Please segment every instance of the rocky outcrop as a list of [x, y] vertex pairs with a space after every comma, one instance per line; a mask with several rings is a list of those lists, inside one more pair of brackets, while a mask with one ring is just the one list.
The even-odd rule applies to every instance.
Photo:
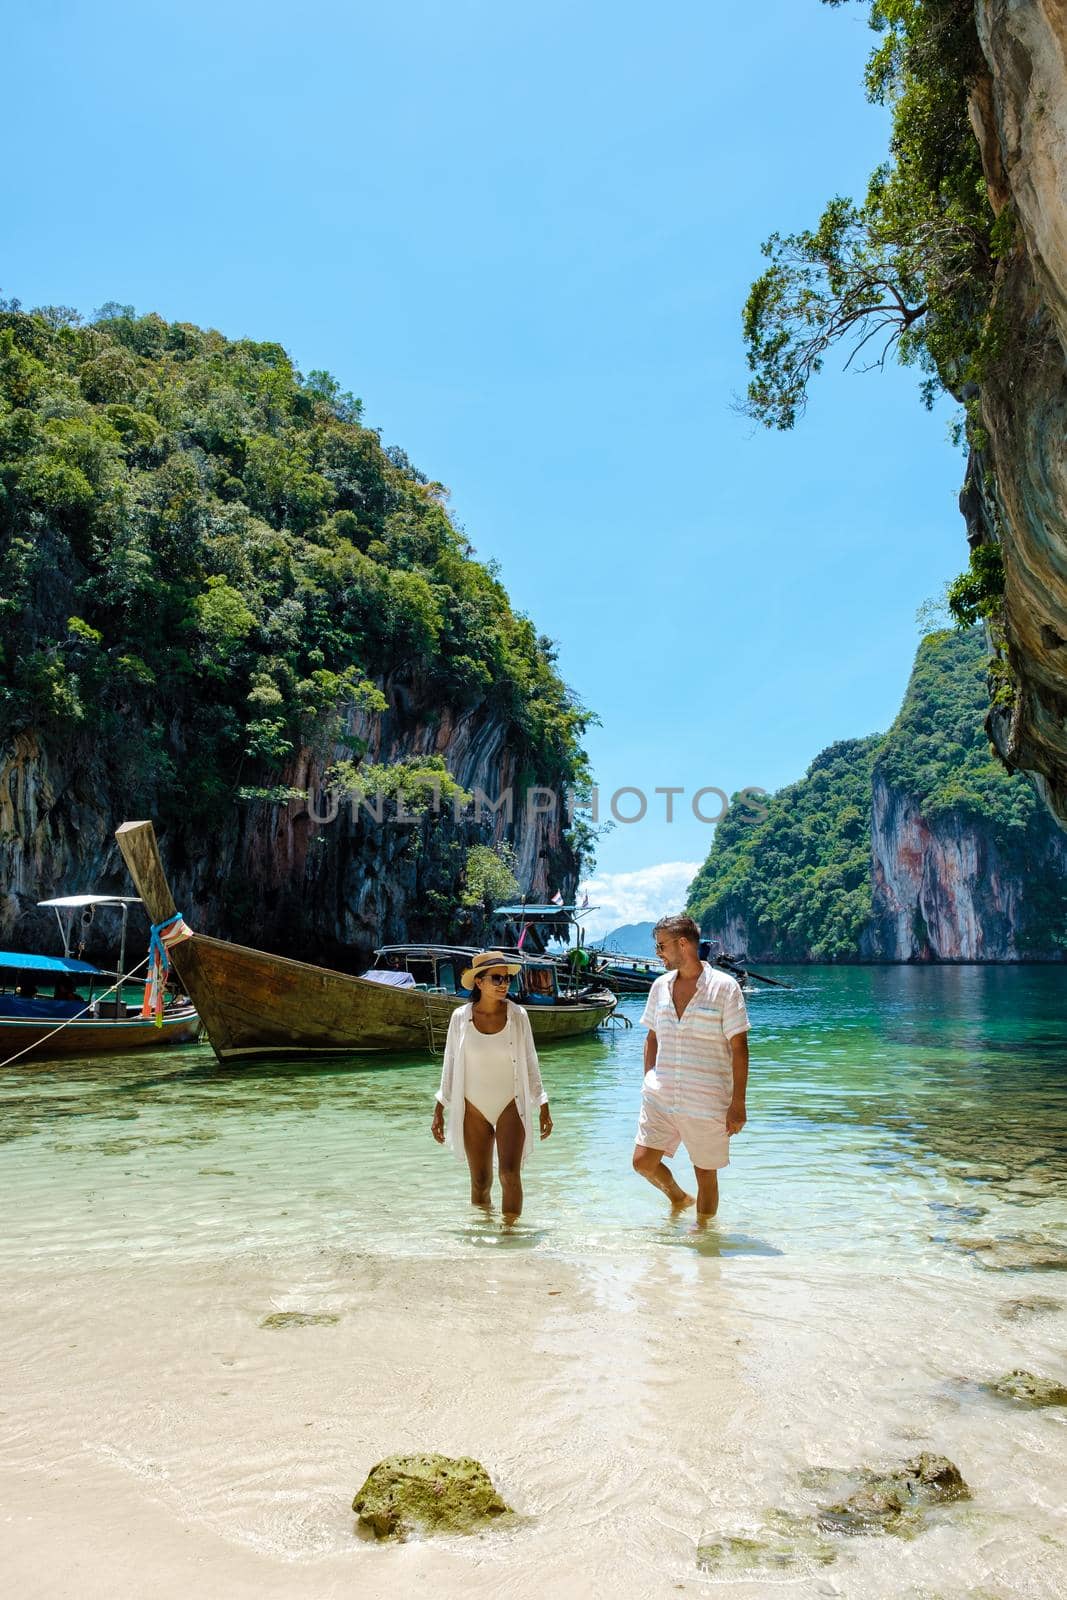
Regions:
[[988, 445], [972, 463], [962, 501], [971, 545], [1000, 541], [1005, 569], [1004, 652], [1010, 672], [1010, 689], [989, 714], [989, 732], [1008, 767], [1029, 771], [1057, 818], [1067, 824], [1067, 323], [1067, 11], [1059, 0], [976, 0], [979, 39], [989, 71], [974, 84], [970, 104], [991, 202], [998, 216], [1010, 206], [1015, 226], [1014, 242], [999, 263], [995, 310], [1005, 327], [1004, 354], [981, 384], [980, 411]]
[[996, 759], [983, 727], [988, 659], [980, 629], [931, 632], [919, 646], [900, 712], [887, 734], [840, 742], [817, 755], [803, 778], [768, 798], [766, 818], [752, 825], [729, 816], [719, 825], [708, 859], [690, 888], [690, 908], [707, 936], [751, 961], [975, 961], [1063, 960], [1067, 954], [1067, 834], [1054, 822], [1022, 773], [1008, 775]]
[[724, 1579], [756, 1578], [769, 1570], [799, 1578], [835, 1561], [846, 1539], [874, 1535], [912, 1538], [945, 1509], [971, 1498], [971, 1492], [955, 1464], [943, 1456], [926, 1451], [894, 1468], [814, 1469], [804, 1474], [804, 1486], [831, 1493], [806, 1514], [780, 1508], [768, 1509], [758, 1526], [735, 1532], [702, 1537], [697, 1547], [697, 1569]]
[[994, 1395], [1036, 1408], [1067, 1406], [1067, 1386], [1055, 1380], [1037, 1376], [1023, 1369], [1016, 1369], [985, 1385], [985, 1388]]
[[1028, 910], [1035, 883], [1042, 876], [1067, 878], [1067, 836], [1051, 833], [1045, 838], [1045, 859], [1023, 863], [1005, 859], [989, 829], [958, 812], [930, 821], [923, 814], [911, 792], [893, 787], [877, 762], [872, 779], [872, 917], [861, 951], [867, 959], [895, 961], [981, 961], [1050, 960], [1063, 958], [1059, 947], [1028, 942]]
[[[172, 825], [161, 833], [161, 850], [177, 903], [192, 926], [220, 936], [350, 970], [361, 970], [376, 944], [425, 939], [480, 938], [481, 927], [456, 909], [463, 862], [471, 844], [507, 841], [514, 849], [518, 879], [534, 900], [574, 888], [577, 864], [565, 838], [565, 794], [549, 772], [534, 775], [543, 791], [529, 808], [508, 723], [481, 705], [461, 710], [433, 705], [414, 682], [379, 680], [389, 706], [383, 714], [352, 709], [330, 747], [298, 750], [277, 777], [290, 799], [227, 800], [207, 831]], [[40, 735], [20, 735], [0, 758], [0, 943], [33, 949], [58, 948], [54, 916], [35, 909], [40, 898], [89, 891], [130, 893], [129, 881], [112, 833], [130, 815], [121, 775], [110, 769], [106, 752], [87, 743], [57, 751]], [[412, 758], [441, 757], [449, 775], [468, 795], [487, 797], [479, 819], [473, 803], [456, 811], [447, 797], [411, 822], [391, 799], [362, 806], [327, 793], [326, 774], [337, 761], [350, 757], [354, 748], [365, 747], [366, 762], [385, 767]], [[85, 952], [90, 958], [111, 953], [114, 928], [103, 913], [89, 932]], [[491, 809], [510, 789], [514, 809]]]
[[452, 1458], [434, 1454], [388, 1456], [374, 1467], [353, 1500], [352, 1509], [357, 1515], [360, 1526], [376, 1538], [404, 1540], [414, 1535], [440, 1533], [471, 1534], [511, 1513], [508, 1506], [494, 1488], [487, 1470], [471, 1457]]

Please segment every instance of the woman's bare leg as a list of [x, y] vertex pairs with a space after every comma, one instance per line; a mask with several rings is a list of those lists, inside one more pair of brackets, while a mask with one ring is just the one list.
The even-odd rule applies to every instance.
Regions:
[[502, 1192], [502, 1214], [506, 1222], [515, 1221], [522, 1212], [523, 1196], [521, 1177], [521, 1163], [525, 1137], [525, 1132], [516, 1102], [512, 1100], [501, 1114], [496, 1127], [496, 1141], [499, 1173]]
[[478, 1206], [489, 1206], [491, 1202], [492, 1174], [492, 1159], [494, 1132], [491, 1123], [467, 1100], [465, 1104], [463, 1131], [465, 1151], [471, 1178], [471, 1204]]

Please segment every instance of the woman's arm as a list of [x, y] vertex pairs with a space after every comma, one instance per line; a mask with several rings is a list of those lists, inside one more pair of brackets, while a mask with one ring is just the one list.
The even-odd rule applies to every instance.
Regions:
[[529, 1085], [535, 1104], [542, 1105], [547, 1104], [548, 1098], [543, 1086], [531, 1024], [527, 1013], [523, 1007], [517, 1007], [522, 1020]]
[[523, 1007], [518, 1007], [522, 1019], [529, 1090], [534, 1104], [539, 1105], [539, 1119], [540, 1135], [543, 1140], [551, 1134], [553, 1125], [549, 1108], [548, 1097], [542, 1082], [532, 1029], [528, 1015]]
[[458, 1007], [453, 1012], [449, 1022], [445, 1045], [440, 1086], [437, 1092], [431, 1126], [431, 1134], [438, 1143], [444, 1143], [445, 1138], [444, 1115], [444, 1106], [450, 1102], [452, 1093], [456, 1042], [458, 1035]]

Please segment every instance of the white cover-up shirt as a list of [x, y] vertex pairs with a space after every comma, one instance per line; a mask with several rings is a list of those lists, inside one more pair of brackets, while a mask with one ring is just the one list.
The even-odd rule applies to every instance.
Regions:
[[[456, 1008], [452, 1013], [446, 1038], [441, 1083], [436, 1098], [447, 1110], [445, 1143], [459, 1160], [464, 1160], [463, 1127], [465, 1105], [464, 1086], [464, 1061], [467, 1030], [472, 1027], [473, 1001]], [[506, 1002], [511, 1023], [510, 1036], [516, 1100], [525, 1133], [522, 1157], [524, 1163], [530, 1146], [531, 1110], [549, 1102], [543, 1087], [531, 1026], [525, 1009], [509, 998]]]
[[733, 1095], [732, 1053], [729, 1041], [736, 1035], [749, 1029], [750, 1025], [741, 988], [735, 979], [705, 962], [695, 991], [679, 1020], [672, 995], [677, 971], [668, 972], [653, 982], [640, 1023], [656, 1033], [657, 1049], [655, 1066], [644, 1078], [643, 1093], [653, 1098], [660, 1108], [686, 1117], [722, 1120]]

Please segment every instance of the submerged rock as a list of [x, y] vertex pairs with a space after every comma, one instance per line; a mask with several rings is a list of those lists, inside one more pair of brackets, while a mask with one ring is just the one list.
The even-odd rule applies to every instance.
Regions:
[[1067, 1406], [1067, 1386], [1046, 1378], [1037, 1376], [1023, 1369], [1017, 1369], [984, 1386], [990, 1393], [1035, 1407]]
[[879, 1471], [863, 1468], [849, 1472], [821, 1470], [803, 1475], [808, 1486], [834, 1493], [834, 1498], [818, 1505], [812, 1515], [804, 1516], [778, 1509], [767, 1512], [765, 1524], [757, 1530], [704, 1536], [697, 1547], [697, 1566], [702, 1571], [740, 1576], [746, 1572], [793, 1569], [811, 1570], [834, 1562], [844, 1536], [881, 1533], [910, 1538], [922, 1528], [927, 1511], [936, 1506], [970, 1498], [970, 1491], [958, 1468], [944, 1456], [924, 1452], [897, 1468]]
[[977, 1264], [986, 1270], [997, 1271], [1027, 1270], [1032, 1271], [1067, 1270], [1067, 1245], [1035, 1235], [1013, 1235], [1004, 1237], [964, 1236], [951, 1240], [956, 1247], [973, 1256]]
[[340, 1315], [329, 1313], [307, 1313], [292, 1311], [290, 1312], [279, 1312], [269, 1315], [261, 1322], [260, 1327], [266, 1329], [277, 1329], [323, 1325], [333, 1325], [340, 1321]]
[[940, 1202], [928, 1202], [928, 1208], [938, 1216], [946, 1220], [964, 1223], [978, 1221], [987, 1214], [987, 1208], [980, 1205]]
[[697, 1567], [704, 1572], [739, 1576], [745, 1573], [802, 1569], [807, 1570], [832, 1563], [838, 1555], [833, 1543], [803, 1518], [794, 1518], [783, 1512], [771, 1513], [771, 1523], [753, 1532], [739, 1532], [701, 1537], [697, 1550]]
[[386, 1457], [373, 1468], [351, 1504], [361, 1524], [379, 1538], [404, 1539], [414, 1532], [472, 1533], [490, 1521], [512, 1511], [495, 1490], [486, 1469], [471, 1458], [451, 1458], [435, 1454]]
[[945, 1457], [924, 1451], [918, 1457], [889, 1472], [877, 1473], [864, 1469], [860, 1474], [861, 1483], [854, 1491], [820, 1507], [817, 1516], [818, 1525], [824, 1530], [852, 1534], [882, 1531], [906, 1533], [921, 1525], [923, 1511], [930, 1506], [970, 1497], [970, 1492], [957, 1467]]
[[1000, 1314], [1008, 1320], [1020, 1320], [1031, 1315], [1045, 1314], [1061, 1309], [1063, 1302], [1049, 1296], [1035, 1295], [1030, 1297], [1014, 1299], [1005, 1303], [1000, 1309]]

